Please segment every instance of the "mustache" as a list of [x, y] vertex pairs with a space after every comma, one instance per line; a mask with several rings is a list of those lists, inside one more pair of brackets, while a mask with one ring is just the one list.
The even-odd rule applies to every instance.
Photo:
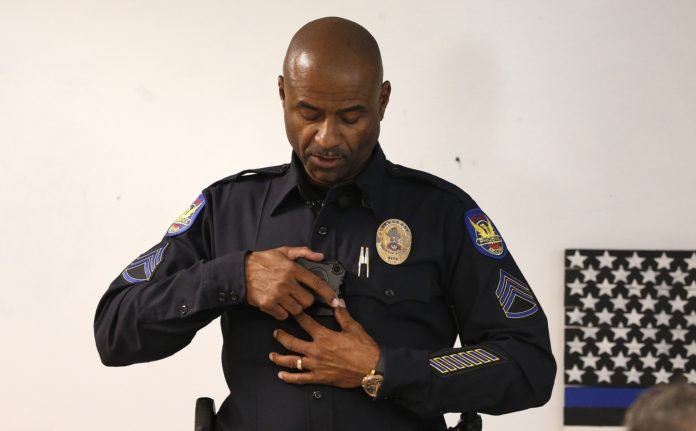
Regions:
[[316, 156], [328, 158], [344, 158], [348, 156], [347, 152], [341, 149], [333, 149], [329, 150], [316, 146], [309, 146], [304, 152], [305, 157]]

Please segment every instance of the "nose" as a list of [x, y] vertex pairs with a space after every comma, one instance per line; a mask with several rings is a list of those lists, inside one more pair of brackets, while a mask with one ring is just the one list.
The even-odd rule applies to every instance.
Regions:
[[324, 149], [329, 150], [338, 146], [339, 146], [341, 139], [339, 130], [335, 121], [328, 116], [320, 125], [315, 136], [315, 142]]

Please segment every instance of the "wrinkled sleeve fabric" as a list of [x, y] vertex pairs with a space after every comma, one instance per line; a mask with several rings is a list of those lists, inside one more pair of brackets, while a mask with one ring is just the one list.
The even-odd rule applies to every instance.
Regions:
[[205, 191], [202, 196], [205, 200], [203, 207], [185, 231], [175, 234], [168, 233], [160, 242], [137, 258], [117, 276], [99, 302], [94, 322], [95, 339], [101, 360], [105, 365], [120, 366], [156, 360], [169, 356], [189, 344], [197, 331], [219, 316], [225, 308], [241, 303], [245, 300], [244, 262], [247, 251], [241, 250], [217, 257], [212, 255], [214, 203], [210, 199]]
[[[484, 238], [479, 235], [494, 235], [484, 228], [495, 226], [487, 223], [487, 217], [472, 201], [452, 212], [445, 248], [448, 257], [447, 292], [448, 301], [456, 320], [462, 347], [456, 349], [445, 346], [439, 351], [414, 350], [396, 346], [383, 346], [384, 380], [379, 397], [392, 400], [425, 417], [451, 412], [481, 412], [489, 414], [501, 414], [542, 405], [549, 399], [556, 371], [556, 364], [551, 352], [547, 321], [542, 309], [502, 240], [503, 253], [495, 249], [495, 237]], [[484, 230], [466, 227], [477, 220]]]

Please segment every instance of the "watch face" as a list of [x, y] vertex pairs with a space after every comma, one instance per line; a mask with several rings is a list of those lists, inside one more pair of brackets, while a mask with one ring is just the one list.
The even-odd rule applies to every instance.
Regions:
[[376, 397], [377, 394], [381, 386], [383, 379], [383, 375], [372, 375], [374, 376], [369, 376], [366, 380], [364, 387], [366, 393], [372, 397]]

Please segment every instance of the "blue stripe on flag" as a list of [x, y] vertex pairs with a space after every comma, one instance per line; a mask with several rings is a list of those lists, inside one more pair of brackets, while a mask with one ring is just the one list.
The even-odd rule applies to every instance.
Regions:
[[609, 408], [614, 407], [629, 407], [646, 388], [607, 388], [585, 387], [565, 387], [565, 407], [605, 407]]

